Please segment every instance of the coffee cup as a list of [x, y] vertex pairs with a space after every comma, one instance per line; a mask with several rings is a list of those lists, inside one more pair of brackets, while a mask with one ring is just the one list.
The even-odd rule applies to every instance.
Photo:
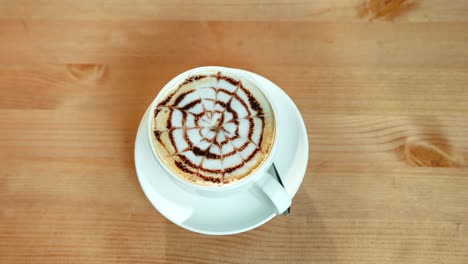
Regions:
[[278, 137], [281, 125], [275, 117], [280, 109], [274, 104], [266, 84], [260, 82], [247, 73], [237, 69], [211, 66], [192, 69], [175, 77], [164, 86], [151, 104], [149, 112], [147, 133], [153, 155], [169, 177], [185, 190], [215, 199], [221, 196], [227, 196], [237, 192], [251, 191], [268, 197], [275, 212], [282, 213], [291, 205], [291, 198], [278, 181], [268, 171], [277, 155]]

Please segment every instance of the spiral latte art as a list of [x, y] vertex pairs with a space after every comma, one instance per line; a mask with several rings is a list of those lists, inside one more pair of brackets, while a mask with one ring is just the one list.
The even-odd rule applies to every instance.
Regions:
[[275, 121], [271, 105], [261, 90], [253, 83], [247, 79], [227, 71], [211, 71], [205, 70], [189, 76], [181, 82], [168, 89], [156, 105], [152, 122], [153, 142], [157, 154], [162, 162], [179, 177], [190, 182], [201, 185], [216, 186], [230, 184], [246, 178], [252, 174], [267, 158], [274, 142], [275, 132]]

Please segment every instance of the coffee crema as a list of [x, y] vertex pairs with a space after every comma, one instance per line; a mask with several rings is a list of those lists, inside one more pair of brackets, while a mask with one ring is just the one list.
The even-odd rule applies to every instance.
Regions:
[[162, 162], [179, 177], [188, 181], [201, 185], [226, 185], [244, 179], [253, 173], [266, 159], [273, 145], [275, 134], [275, 121], [272, 108], [267, 98], [257, 86], [248, 80], [228, 71], [213, 71], [205, 70], [189, 76], [181, 82], [168, 89], [156, 105], [152, 122], [152, 139], [157, 154]]

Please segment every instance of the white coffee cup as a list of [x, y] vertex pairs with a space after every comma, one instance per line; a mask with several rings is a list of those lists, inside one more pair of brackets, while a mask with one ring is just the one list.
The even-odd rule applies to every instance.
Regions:
[[267, 196], [271, 202], [277, 214], [284, 212], [291, 205], [291, 198], [274, 176], [266, 171], [272, 166], [275, 155], [278, 155], [277, 150], [279, 136], [281, 124], [278, 124], [278, 119], [275, 120], [275, 125], [276, 133], [271, 151], [264, 162], [252, 172], [252, 174], [237, 182], [225, 185], [217, 186], [204, 186], [192, 183], [179, 177], [173, 172], [162, 162], [153, 145], [152, 132], [153, 113], [157, 104], [165, 92], [184, 80], [187, 77], [195, 74], [200, 71], [212, 70], [224, 72], [231, 72], [255, 84], [264, 94], [268, 98], [273, 110], [275, 118], [279, 110], [274, 104], [269, 93], [267, 84], [261, 83], [247, 73], [237, 69], [228, 68], [216, 66], [206, 66], [192, 69], [180, 74], [167, 83], [162, 89], [151, 104], [149, 109], [148, 126], [148, 141], [155, 158], [162, 168], [167, 172], [168, 176], [186, 190], [202, 195], [215, 198], [221, 196], [229, 195], [235, 192], [246, 191], [253, 191]]

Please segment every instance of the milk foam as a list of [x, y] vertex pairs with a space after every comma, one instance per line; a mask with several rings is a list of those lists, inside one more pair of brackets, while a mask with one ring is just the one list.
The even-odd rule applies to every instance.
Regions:
[[169, 89], [158, 103], [155, 109], [153, 123], [153, 143], [160, 158], [169, 169], [183, 179], [202, 185], [217, 185], [228, 184], [242, 179], [251, 174], [267, 157], [273, 144], [275, 133], [275, 122], [271, 106], [263, 93], [253, 83], [234, 74], [226, 72], [203, 71], [187, 77], [184, 81]]

